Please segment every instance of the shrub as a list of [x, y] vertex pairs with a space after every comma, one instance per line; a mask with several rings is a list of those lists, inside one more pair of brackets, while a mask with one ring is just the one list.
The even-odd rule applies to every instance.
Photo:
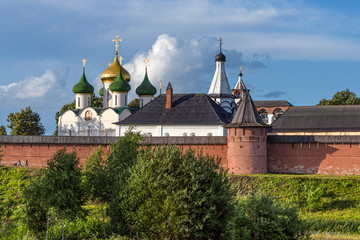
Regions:
[[264, 195], [252, 193], [244, 198], [238, 200], [236, 207], [236, 213], [232, 225], [232, 239], [240, 239], [267, 240], [304, 239], [308, 238], [306, 231], [306, 227], [304, 223], [300, 218], [295, 208], [284, 207], [274, 201], [271, 197]]
[[124, 192], [123, 200], [120, 204], [126, 215], [127, 226], [130, 231], [130, 237], [138, 236], [142, 239], [219, 239], [224, 238], [229, 218], [232, 211], [232, 204], [233, 196], [227, 176], [219, 167], [219, 163], [209, 156], [195, 155], [194, 151], [188, 151], [184, 154], [177, 146], [164, 146], [159, 148], [146, 149], [139, 153], [137, 163], [130, 172], [129, 182]]

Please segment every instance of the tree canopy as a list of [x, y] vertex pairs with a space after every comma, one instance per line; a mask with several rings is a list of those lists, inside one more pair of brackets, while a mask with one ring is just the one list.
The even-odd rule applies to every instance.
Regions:
[[8, 115], [7, 122], [8, 120], [9, 124], [7, 127], [11, 129], [10, 135], [42, 135], [45, 133], [45, 129], [41, 122], [40, 121], [41, 119], [39, 114], [31, 110], [30, 106], [28, 107], [20, 110], [20, 112], [11, 113]]
[[0, 128], [0, 135], [7, 135], [7, 134], [5, 126], [1, 125]]
[[316, 105], [359, 105], [360, 103], [360, 98], [356, 96], [356, 94], [348, 89], [345, 90], [336, 92], [333, 97], [333, 98], [328, 100], [324, 98], [325, 99], [320, 100], [319, 104]]
[[136, 98], [132, 100], [128, 105], [129, 108], [139, 108], [140, 106], [140, 102], [139, 98]]

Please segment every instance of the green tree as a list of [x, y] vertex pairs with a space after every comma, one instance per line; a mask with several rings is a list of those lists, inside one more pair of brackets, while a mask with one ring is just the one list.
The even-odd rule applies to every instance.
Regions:
[[[56, 128], [53, 134], [55, 136], [59, 135], [58, 134], [58, 120], [61, 114], [67, 110], [71, 109], [75, 109], [76, 108], [75, 101], [76, 103], [75, 99], [74, 101], [68, 104], [63, 105], [59, 111], [55, 113]], [[96, 97], [95, 94], [92, 94], [91, 99], [91, 106], [94, 107], [98, 108], [102, 108], [103, 104], [103, 100], [102, 97]]]
[[130, 176], [120, 204], [126, 216], [126, 224], [133, 237], [138, 237], [142, 239], [221, 239], [225, 238], [226, 229], [232, 212], [233, 193], [230, 188], [230, 184], [224, 171], [219, 167], [219, 162], [208, 156], [197, 155], [191, 150], [183, 154], [181, 149], [175, 146], [164, 146], [156, 148], [147, 148], [139, 153], [136, 165], [132, 168]]
[[0, 128], [0, 135], [7, 135], [7, 134], [5, 126], [1, 125]]
[[139, 108], [140, 106], [140, 102], [139, 98], [136, 98], [132, 100], [128, 105], [129, 108]]
[[102, 150], [102, 146], [98, 146], [100, 147], [96, 148], [93, 154], [87, 158], [85, 165], [84, 173], [85, 187], [89, 193], [92, 200], [99, 200], [101, 204], [102, 215], [103, 219], [103, 224], [104, 238], [106, 238], [105, 217], [103, 205], [109, 201], [109, 197], [108, 180], [108, 175], [106, 169], [106, 158], [105, 154]]
[[135, 165], [139, 149], [139, 141], [143, 140], [143, 136], [137, 132], [132, 132], [132, 129], [130, 129], [125, 133], [124, 137], [120, 138], [116, 143], [112, 143], [109, 148], [109, 152], [106, 161], [106, 172], [108, 173], [107, 180], [107, 185], [106, 187], [108, 196], [107, 197], [107, 201], [109, 205], [109, 211], [108, 211], [111, 221], [111, 225], [113, 232], [122, 233], [126, 233], [124, 213], [123, 212], [119, 205], [119, 203], [123, 201], [123, 192], [127, 184], [130, 173], [130, 169]]
[[236, 214], [232, 223], [232, 239], [255, 240], [277, 240], [308, 239], [308, 235], [306, 231], [306, 226], [299, 216], [295, 208], [287, 207], [282, 206], [274, 201], [271, 197], [264, 195], [258, 195], [253, 193], [239, 200], [236, 206]]
[[79, 160], [76, 156], [75, 152], [70, 153], [66, 153], [65, 149], [59, 149], [47, 163], [47, 168], [44, 169], [42, 177], [37, 181], [30, 185], [27, 191], [31, 194], [36, 194], [37, 198], [30, 198], [28, 204], [28, 219], [44, 218], [30, 213], [35, 210], [31, 207], [39, 206], [43, 209], [49, 209], [50, 214], [50, 208], [54, 208], [57, 213], [63, 218], [63, 240], [64, 238], [64, 232], [65, 218], [73, 219], [81, 210], [81, 207], [84, 202], [84, 198], [83, 189], [81, 183], [81, 170], [79, 166]]
[[359, 105], [360, 103], [360, 98], [356, 96], [357, 95], [353, 92], [350, 92], [349, 89], [347, 89], [345, 90], [336, 92], [333, 97], [333, 98], [328, 100], [324, 98], [325, 99], [320, 100], [319, 104], [316, 105]]
[[45, 129], [41, 122], [40, 121], [41, 119], [39, 114], [31, 110], [30, 106], [26, 108], [24, 109], [26, 110], [23, 109], [19, 112], [9, 114], [7, 120], [10, 123], [7, 127], [11, 129], [10, 135], [42, 135], [45, 133]]

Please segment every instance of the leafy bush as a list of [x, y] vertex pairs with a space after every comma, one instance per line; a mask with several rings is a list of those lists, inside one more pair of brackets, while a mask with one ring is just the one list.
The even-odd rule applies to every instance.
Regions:
[[236, 213], [232, 227], [232, 239], [238, 239], [268, 240], [305, 239], [309, 238], [306, 232], [306, 226], [299, 216], [295, 208], [284, 207], [277, 203], [269, 196], [263, 195], [250, 194], [246, 197], [238, 201], [236, 208]]
[[188, 151], [184, 154], [177, 146], [165, 146], [156, 148], [148, 148], [139, 153], [137, 163], [132, 169], [120, 204], [126, 219], [127, 226], [132, 236], [140, 237], [142, 239], [219, 239], [224, 238], [229, 218], [232, 211], [232, 203], [233, 195], [226, 175], [219, 167], [219, 162], [208, 156], [197, 155], [192, 151]]

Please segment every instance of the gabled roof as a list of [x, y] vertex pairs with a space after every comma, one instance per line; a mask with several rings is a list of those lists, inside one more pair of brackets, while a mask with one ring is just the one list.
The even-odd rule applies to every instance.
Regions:
[[258, 101], [254, 101], [256, 107], [280, 107], [289, 106], [293, 106], [292, 104], [285, 100], [262, 100]]
[[[115, 113], [120, 114], [126, 109], [127, 109], [132, 113], [136, 111], [137, 111], [137, 109], [125, 107], [114, 108], [110, 107], [105, 108], [87, 107], [85, 108], [90, 108], [94, 110], [98, 115], [101, 115], [105, 110], [112, 109]], [[82, 109], [72, 109], [66, 110], [59, 115], [61, 115], [67, 111], [69, 111], [69, 110], [75, 113], [75, 115], [79, 116], [84, 108]]]
[[337, 106], [311, 106], [291, 107], [279, 118], [272, 124], [272, 132], [293, 132], [314, 131], [318, 132], [329, 131], [360, 131], [360, 105], [339, 105]]
[[225, 127], [229, 128], [238, 127], [266, 127], [269, 125], [264, 124], [261, 118], [251, 97], [249, 93], [249, 90], [245, 89], [244, 96], [242, 99], [238, 108], [235, 115], [232, 120], [230, 124], [225, 125]]
[[172, 108], [165, 108], [166, 99], [166, 95], [162, 94], [146, 105], [135, 113], [131, 115], [124, 120], [117, 123], [118, 125], [125, 124], [221, 124], [230, 123], [232, 116], [205, 94], [173, 94], [172, 101]]

